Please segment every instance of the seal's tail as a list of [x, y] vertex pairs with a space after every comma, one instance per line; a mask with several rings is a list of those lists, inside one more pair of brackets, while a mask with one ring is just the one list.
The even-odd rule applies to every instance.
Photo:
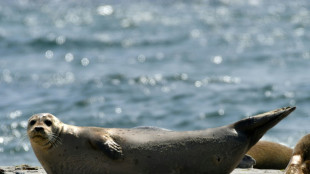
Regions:
[[274, 126], [283, 119], [296, 109], [296, 107], [284, 107], [286, 108], [282, 108], [271, 111], [261, 114], [248, 118], [239, 121], [229, 126], [233, 126], [236, 130], [238, 132], [243, 132], [250, 137], [251, 137], [251, 142], [249, 147], [250, 147], [256, 143], [268, 130]]

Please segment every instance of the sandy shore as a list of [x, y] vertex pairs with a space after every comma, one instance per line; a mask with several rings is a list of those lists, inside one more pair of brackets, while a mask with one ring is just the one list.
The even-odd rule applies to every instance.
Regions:
[[[46, 174], [46, 173], [42, 167], [34, 167], [26, 165], [21, 165], [19, 166], [0, 166], [0, 174], [21, 174]], [[273, 174], [283, 174], [284, 172], [285, 171], [275, 170], [268, 170], [250, 169], [236, 169], [231, 173], [234, 174]]]

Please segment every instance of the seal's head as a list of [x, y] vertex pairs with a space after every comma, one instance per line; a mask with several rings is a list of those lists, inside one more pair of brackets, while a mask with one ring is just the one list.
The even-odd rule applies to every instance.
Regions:
[[286, 169], [286, 174], [309, 174], [310, 172], [310, 134], [308, 134], [301, 138], [294, 148], [294, 151], [290, 161]]
[[42, 147], [43, 148], [48, 148], [48, 149], [52, 148], [56, 146], [60, 143], [59, 136], [61, 132], [63, 125], [63, 123], [54, 116], [52, 114], [46, 113], [39, 113], [41, 114], [36, 114], [31, 117], [28, 121], [27, 133], [31, 143]]

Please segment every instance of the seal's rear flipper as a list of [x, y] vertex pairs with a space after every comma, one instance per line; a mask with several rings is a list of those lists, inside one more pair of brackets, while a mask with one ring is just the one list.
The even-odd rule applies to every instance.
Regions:
[[242, 132], [252, 139], [249, 145], [249, 148], [255, 144], [256, 144], [259, 139], [270, 129], [296, 109], [296, 107], [286, 107], [279, 109], [275, 110], [261, 114], [248, 118], [239, 121], [231, 125], [230, 126], [234, 127], [237, 132]]

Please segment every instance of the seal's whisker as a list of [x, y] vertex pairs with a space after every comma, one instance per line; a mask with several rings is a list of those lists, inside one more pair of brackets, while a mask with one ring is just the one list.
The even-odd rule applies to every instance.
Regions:
[[50, 133], [49, 135], [48, 133], [48, 138], [49, 140], [47, 144], [48, 144], [52, 145], [50, 146], [54, 148], [57, 147], [57, 146], [62, 144], [61, 140], [58, 135], [57, 135], [54, 133]]
[[21, 145], [22, 144], [27, 142], [29, 141], [24, 141], [28, 138], [27, 134], [23, 133], [25, 134], [21, 134], [20, 138], [17, 140], [17, 143]]
[[62, 142], [58, 135], [54, 134], [53, 135], [54, 141], [56, 145], [58, 145], [62, 144]]
[[21, 135], [21, 139], [19, 140], [24, 141], [27, 139], [28, 139], [28, 134], [26, 132]]

